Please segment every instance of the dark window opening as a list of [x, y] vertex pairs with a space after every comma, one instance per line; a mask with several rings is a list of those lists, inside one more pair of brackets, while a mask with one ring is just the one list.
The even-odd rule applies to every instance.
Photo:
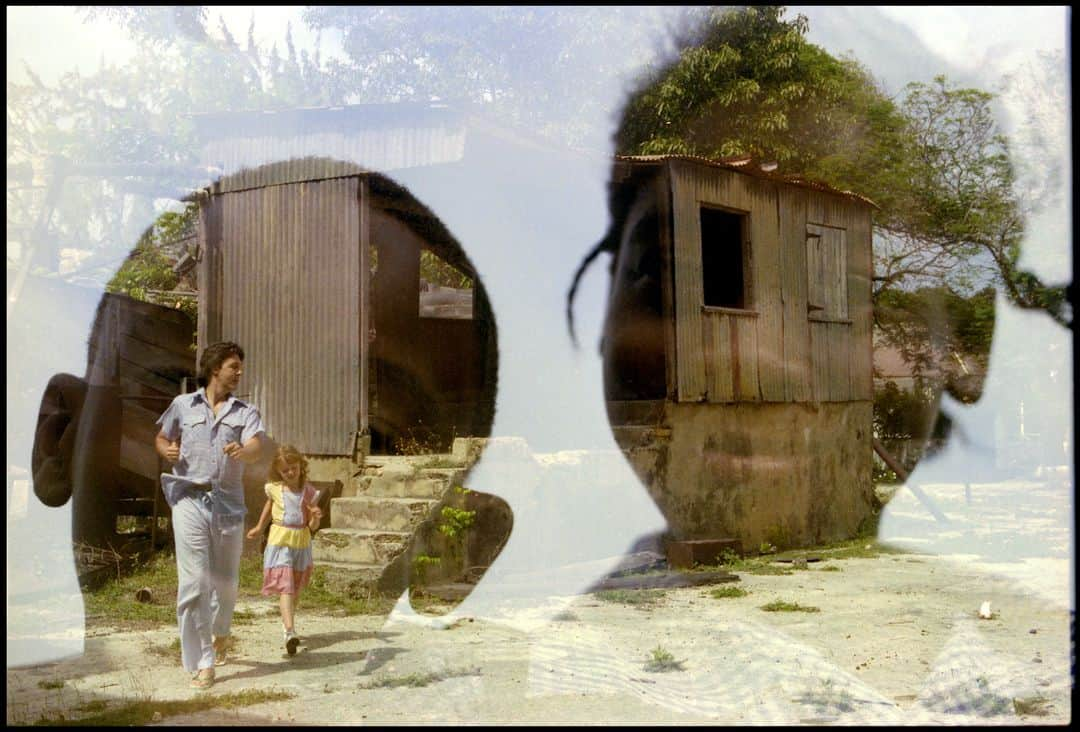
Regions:
[[745, 272], [744, 249], [746, 216], [718, 209], [702, 207], [700, 211], [704, 294], [704, 304], [708, 306], [744, 309], [748, 307], [748, 294], [745, 285]]

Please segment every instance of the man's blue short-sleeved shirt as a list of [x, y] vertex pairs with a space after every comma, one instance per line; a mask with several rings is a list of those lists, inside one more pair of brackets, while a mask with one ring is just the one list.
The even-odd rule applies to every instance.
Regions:
[[231, 395], [216, 416], [202, 387], [196, 392], [177, 396], [157, 422], [162, 434], [169, 440], [180, 440], [180, 454], [171, 474], [162, 474], [162, 486], [167, 501], [173, 505], [190, 490], [190, 484], [211, 485], [210, 498], [217, 514], [243, 516], [246, 512], [242, 479], [245, 465], [240, 461], [226, 456], [223, 451], [226, 444], [236, 442], [242, 445], [265, 430], [257, 408]]

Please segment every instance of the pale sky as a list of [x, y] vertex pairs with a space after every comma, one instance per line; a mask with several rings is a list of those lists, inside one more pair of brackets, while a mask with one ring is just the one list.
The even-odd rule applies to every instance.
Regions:
[[[1036, 50], [1064, 49], [1068, 24], [1066, 6], [1021, 7], [1017, 6], [876, 6], [881, 13], [909, 28], [935, 53], [962, 70], [1000, 73]], [[60, 73], [76, 68], [93, 70], [103, 55], [108, 63], [122, 63], [134, 52], [134, 46], [124, 33], [106, 21], [83, 23], [74, 7], [7, 7], [7, 57], [9, 78], [22, 78], [21, 60], [25, 59], [45, 81], [57, 78]], [[261, 43], [276, 41], [283, 46], [286, 22], [292, 21], [294, 40], [298, 47], [309, 47], [315, 41], [300, 19], [301, 6], [217, 6], [209, 9], [211, 32], [217, 33], [218, 17], [223, 17], [237, 41], [244, 42], [252, 13], [256, 13], [256, 38]], [[337, 37], [323, 35], [323, 54], [332, 55], [341, 48]], [[832, 10], [816, 5], [813, 15]], [[873, 68], [874, 58], [861, 58]], [[792, 11], [810, 11], [793, 5]]]

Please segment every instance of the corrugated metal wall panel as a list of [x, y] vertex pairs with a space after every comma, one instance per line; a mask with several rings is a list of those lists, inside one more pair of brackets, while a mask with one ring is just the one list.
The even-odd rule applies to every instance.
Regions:
[[357, 428], [359, 401], [359, 290], [360, 286], [359, 177], [265, 187], [212, 197], [209, 208], [218, 209], [223, 223], [220, 240], [222, 317], [220, 338], [238, 342], [246, 349], [245, 374], [240, 389], [260, 408], [267, 431], [278, 441], [291, 443], [308, 454], [350, 455], [353, 433]]
[[265, 125], [250, 124], [238, 132], [222, 131], [204, 142], [202, 156], [204, 164], [222, 168], [223, 176], [217, 191], [228, 192], [295, 182], [350, 176], [367, 171], [386, 171], [459, 161], [464, 157], [465, 127], [460, 124], [449, 126], [411, 127], [406, 123], [399, 127], [359, 128], [313, 132], [309, 134], [288, 134]]

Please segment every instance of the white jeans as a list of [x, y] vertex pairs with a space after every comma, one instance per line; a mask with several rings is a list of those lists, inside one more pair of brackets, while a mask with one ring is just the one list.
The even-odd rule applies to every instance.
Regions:
[[208, 498], [191, 496], [180, 499], [172, 509], [172, 519], [178, 575], [177, 612], [183, 667], [189, 672], [213, 667], [215, 659], [211, 636], [229, 636], [238, 589], [240, 559], [243, 547], [243, 520], [215, 523]]

